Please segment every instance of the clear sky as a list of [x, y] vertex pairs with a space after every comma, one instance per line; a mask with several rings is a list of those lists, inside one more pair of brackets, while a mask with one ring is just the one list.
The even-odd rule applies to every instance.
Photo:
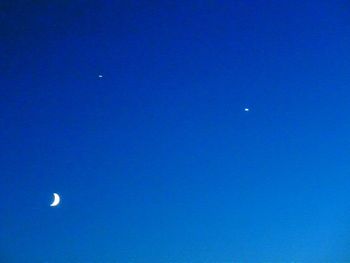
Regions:
[[[42, 262], [61, 263], [91, 262], [98, 263], [151, 263], [304, 262], [345, 262], [350, 259], [350, 76], [350, 21], [348, 1], [265, 1], [261, 0], [199, 1], [82, 1], [0, 1], [0, 261], [6, 263]], [[56, 207], [50, 207], [54, 191], [61, 195], [61, 203]]]

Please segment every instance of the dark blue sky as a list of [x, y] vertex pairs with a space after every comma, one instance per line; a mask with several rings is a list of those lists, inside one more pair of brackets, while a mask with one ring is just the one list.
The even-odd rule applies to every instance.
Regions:
[[[180, 262], [344, 262], [350, 259], [349, 247], [350, 239], [350, 136], [350, 28], [349, 3], [345, 1], [95, 1], [0, 1], [0, 143], [0, 262], [35, 262], [121, 262]], [[49, 207], [53, 192], [60, 193], [63, 202], [56, 208]]]

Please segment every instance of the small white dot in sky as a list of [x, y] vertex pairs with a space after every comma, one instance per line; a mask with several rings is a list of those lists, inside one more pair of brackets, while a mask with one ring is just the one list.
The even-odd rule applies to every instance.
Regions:
[[245, 112], [249, 112], [250, 109], [249, 108], [245, 108], [244, 110]]
[[101, 78], [104, 76], [100, 74], [99, 73], [98, 77]]

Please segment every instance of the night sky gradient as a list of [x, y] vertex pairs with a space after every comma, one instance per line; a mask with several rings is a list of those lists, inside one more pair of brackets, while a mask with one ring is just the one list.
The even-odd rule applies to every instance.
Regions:
[[[185, 263], [282, 262], [329, 263], [350, 262], [350, 6], [348, 1], [233, 0], [221, 1], [138, 1], [76, 0], [28, 1], [0, 1], [0, 262], [7, 263], [113, 263]], [[50, 207], [53, 192], [60, 193], [63, 202], [57, 207]]]

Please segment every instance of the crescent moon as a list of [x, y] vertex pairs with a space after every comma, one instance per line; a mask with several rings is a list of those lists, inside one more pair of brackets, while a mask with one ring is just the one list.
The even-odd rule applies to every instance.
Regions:
[[51, 202], [50, 206], [53, 207], [57, 206], [60, 202], [60, 197], [57, 193], [53, 193], [54, 199], [52, 203]]

